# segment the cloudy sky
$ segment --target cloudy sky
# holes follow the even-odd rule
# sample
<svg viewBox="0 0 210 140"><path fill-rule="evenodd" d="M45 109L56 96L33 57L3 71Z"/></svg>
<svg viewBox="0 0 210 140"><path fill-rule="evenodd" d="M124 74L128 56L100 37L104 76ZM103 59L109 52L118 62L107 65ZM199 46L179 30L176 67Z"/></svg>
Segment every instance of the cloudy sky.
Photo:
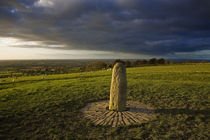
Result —
<svg viewBox="0 0 210 140"><path fill-rule="evenodd" d="M153 57L171 59L210 59L210 0L0 0L0 59L91 59L106 59L110 58L112 59L123 58L127 59L132 58L147 59Z"/></svg>

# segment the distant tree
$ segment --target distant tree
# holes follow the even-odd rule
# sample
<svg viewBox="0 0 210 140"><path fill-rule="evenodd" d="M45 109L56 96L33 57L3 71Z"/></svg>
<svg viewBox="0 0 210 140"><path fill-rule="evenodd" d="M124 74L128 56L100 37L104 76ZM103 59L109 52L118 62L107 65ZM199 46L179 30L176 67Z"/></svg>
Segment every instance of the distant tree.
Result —
<svg viewBox="0 0 210 140"><path fill-rule="evenodd" d="M126 62L125 60L125 66L127 67L131 67L131 63L128 59Z"/></svg>
<svg viewBox="0 0 210 140"><path fill-rule="evenodd" d="M46 66L45 71L48 75L50 73L50 69L51 68L47 67Z"/></svg>
<svg viewBox="0 0 210 140"><path fill-rule="evenodd" d="M157 59L156 58L152 58L149 60L149 64L156 64L157 63Z"/></svg>
<svg viewBox="0 0 210 140"><path fill-rule="evenodd" d="M144 59L143 61L142 59L142 64L147 64L148 62L148 61Z"/></svg>
<svg viewBox="0 0 210 140"><path fill-rule="evenodd" d="M138 66L137 65L137 61L134 61L130 64L134 67Z"/></svg>
<svg viewBox="0 0 210 140"><path fill-rule="evenodd" d="M157 63L160 64L165 64L165 59L161 58L157 60Z"/></svg>
<svg viewBox="0 0 210 140"><path fill-rule="evenodd" d="M137 60L136 63L137 66L140 66L142 64L142 60Z"/></svg>

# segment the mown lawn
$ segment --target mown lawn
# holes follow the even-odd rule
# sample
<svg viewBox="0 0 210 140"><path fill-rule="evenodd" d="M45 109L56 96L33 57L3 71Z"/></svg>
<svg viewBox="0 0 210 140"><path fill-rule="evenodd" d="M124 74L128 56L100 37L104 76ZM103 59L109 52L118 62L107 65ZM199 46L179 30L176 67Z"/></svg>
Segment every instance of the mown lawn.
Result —
<svg viewBox="0 0 210 140"><path fill-rule="evenodd" d="M84 119L79 110L89 102L107 99L109 99L109 91L111 79L111 71L102 71L70 74L50 75L42 79L42 76L35 76L18 78L14 85L9 78L0 83L0 139L86 139L107 139L105 138L116 139L134 138L139 139L208 139L209 135L209 117L210 113L209 108L210 82L210 64L189 64L187 65L152 66L133 68L127 68L128 88L128 99L139 101L154 107L156 109L157 117L140 125L115 128L109 127L95 126L88 120Z"/></svg>

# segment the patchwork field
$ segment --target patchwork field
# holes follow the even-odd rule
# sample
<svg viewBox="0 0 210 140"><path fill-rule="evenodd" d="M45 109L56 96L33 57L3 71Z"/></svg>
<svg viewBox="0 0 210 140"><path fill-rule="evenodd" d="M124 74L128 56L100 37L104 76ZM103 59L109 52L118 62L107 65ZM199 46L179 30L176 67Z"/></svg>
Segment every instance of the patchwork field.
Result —
<svg viewBox="0 0 210 140"><path fill-rule="evenodd" d="M185 65L147 66L148 67L127 68L128 92L128 99L142 102L155 108L157 114L156 118L139 125L114 128L107 126L94 126L89 120L85 119L79 110L84 107L87 103L102 100L108 100L111 80L111 71L102 71L67 74L49 75L45 77L40 76L20 77L13 83L11 78L4 78L0 83L0 139L76 139L104 139L108 138L121 139L125 138L148 139L208 139L209 135L209 117L210 113L209 109L210 81L210 64L187 64Z"/></svg>

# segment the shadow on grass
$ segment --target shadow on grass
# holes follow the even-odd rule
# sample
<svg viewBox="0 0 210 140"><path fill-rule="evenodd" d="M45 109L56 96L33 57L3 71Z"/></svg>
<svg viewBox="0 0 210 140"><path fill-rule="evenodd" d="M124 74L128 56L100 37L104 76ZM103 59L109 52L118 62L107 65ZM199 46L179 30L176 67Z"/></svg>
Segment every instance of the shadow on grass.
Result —
<svg viewBox="0 0 210 140"><path fill-rule="evenodd" d="M182 109L159 109L155 110L156 113L167 114L174 114L172 115L180 114L195 115L200 115L198 114L206 115L210 115L210 110L196 110Z"/></svg>

